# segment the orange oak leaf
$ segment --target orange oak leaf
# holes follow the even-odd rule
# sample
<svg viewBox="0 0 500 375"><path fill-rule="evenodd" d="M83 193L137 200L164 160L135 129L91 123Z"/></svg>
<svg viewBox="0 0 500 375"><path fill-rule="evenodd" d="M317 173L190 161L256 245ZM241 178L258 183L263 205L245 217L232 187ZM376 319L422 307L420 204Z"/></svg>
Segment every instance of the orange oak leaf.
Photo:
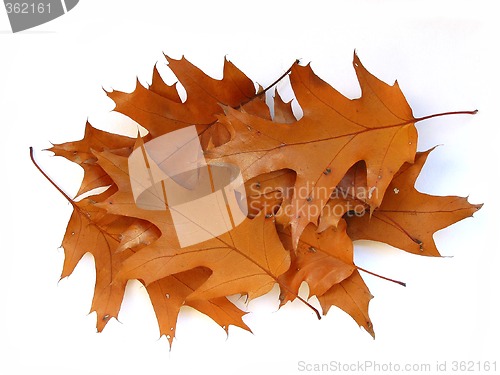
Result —
<svg viewBox="0 0 500 375"><path fill-rule="evenodd" d="M77 196L90 191L93 189L111 185L112 181L108 175L95 163L96 159L91 150L102 151L105 149L112 150L116 153L124 155L129 155L135 142L135 139L113 133L111 133L94 128L88 121L85 126L85 132L82 140L60 144L56 144L47 150L54 152L55 156L62 156L71 161L81 166L84 171L84 177L78 192Z"/></svg>
<svg viewBox="0 0 500 375"><path fill-rule="evenodd" d="M349 277L356 268L353 262L353 247L351 239L346 234L346 222L342 220L336 229L332 227L321 233L317 233L316 228L313 224L308 225L301 236L297 250L294 252L289 228L280 230L280 237L284 245L292 253L292 261L289 270L280 277L280 285L284 285L288 288L281 290L280 299L281 305L295 298L303 281L308 283L310 295L321 296L334 285Z"/></svg>
<svg viewBox="0 0 500 375"><path fill-rule="evenodd" d="M201 266L211 269L213 273L204 284L197 289L189 298L193 299L207 299L241 293L248 295L250 299L263 295L271 289L279 276L288 269L290 260L288 251L284 249L280 241L272 218L267 218L262 214L247 220L232 230L217 237L199 244L181 248L179 244L168 207L160 212L140 209L135 204L131 189L126 158L105 151L97 154L98 163L111 177L118 187L118 191L98 205L111 213L117 212L146 220L155 225L161 232L160 238L150 245L138 251L124 264L120 273L121 279L142 279L147 285L152 282L177 273ZM231 267L236 263L239 267ZM164 267L165 261L169 267Z"/></svg>
<svg viewBox="0 0 500 375"><path fill-rule="evenodd" d="M238 326L250 332L250 328L243 322L242 318L246 313L241 310L229 301L226 297L222 297L206 300L202 300L186 301L187 297L210 277L211 271L206 268L200 267L169 276L151 283L146 287L154 309L158 322L160 330L160 335L165 335L171 346L175 335L177 318L182 306L190 306L212 318L217 323L227 332L230 325Z"/></svg>
<svg viewBox="0 0 500 375"><path fill-rule="evenodd" d="M280 307L297 298L321 317L317 309L298 294L301 283L308 283L310 295L318 298L324 315L334 305L346 312L362 327L374 337L373 325L368 315L368 306L372 296L358 271L374 274L355 265L353 259L353 241L363 239L380 241L415 254L439 256L432 234L471 215L482 206L470 204L466 198L433 196L416 191L414 184L430 152L417 153L416 122L448 114L473 114L478 111L449 112L415 118L398 84L388 85L367 71L355 53L353 63L362 94L356 99L346 98L314 73L310 65L302 66L297 62L267 89L255 84L231 62L225 60L221 79L213 79L184 58L177 60L166 57L169 67L179 81L173 85L166 84L155 66L149 88L138 83L132 93L113 91L107 94L116 104L115 110L133 119L148 131L147 136L134 139L94 128L87 122L83 139L54 145L49 150L84 168L84 177L75 201L65 194L36 163L31 148L31 160L40 171L74 207L63 240L65 258L61 277L70 276L84 254L91 253L95 260L96 282L91 311L97 311L97 328L100 332L112 317L117 318L128 280L136 279L143 283L153 305L161 334L172 344L175 336L178 316L184 306L194 308L210 317L227 332L230 325L250 330L243 320L245 313L227 298L232 295L246 295L249 300L264 295L278 283L280 290ZM273 98L266 93L287 76L295 97L286 103L275 88ZM214 179L214 171L227 167L224 183ZM295 116L293 104L301 107L302 117ZM196 142L194 154L183 154ZM211 230L212 223L222 224L222 229ZM202 174L207 175L206 184L200 183ZM168 191L167 184L181 188ZM107 189L97 195L95 188ZM405 283L375 275L400 284Z"/></svg>
<svg viewBox="0 0 500 375"><path fill-rule="evenodd" d="M141 250L128 259L123 265L119 279L142 279L147 285L166 276L201 266L211 269L213 273L206 282L190 295L190 299L207 299L236 294L245 294L251 299L258 297L270 291L280 275L288 269L290 261L288 252L282 247L272 219L267 219L262 214L252 219L248 219L231 231L210 240L183 248L172 246L172 236L167 234L151 245Z"/></svg>
<svg viewBox="0 0 500 375"><path fill-rule="evenodd" d="M414 184L428 156L432 150L426 152L418 153L414 164L405 163L394 177L386 192L381 205L372 215L355 216L348 218L348 234L354 240L364 239L384 242L411 253L430 256L440 256L433 238L433 234L437 231L470 216L483 206L479 204L470 204L466 198L451 196L434 196L422 193L415 189Z"/></svg>
<svg viewBox="0 0 500 375"><path fill-rule="evenodd" d="M117 318L128 280L116 279L116 271L122 267L122 262L136 252L158 239L161 234L155 226L141 219L110 214L98 205L117 193L118 189L117 185L112 185L109 189L98 195L92 195L76 202L70 199L64 192L60 191L74 207L62 244L65 252L65 258L61 278L69 276L87 251L94 256L96 268L96 285L91 310L97 312L97 328L100 333L111 317ZM171 344L174 336L177 316L182 305L190 306L212 318L227 332L229 325L234 325L250 331L241 318L246 314L224 297L201 300L186 301L186 297L207 280L211 273L209 269L198 267L150 283L146 287L156 313L161 335L165 335ZM115 154L107 151L110 156Z"/></svg>
<svg viewBox="0 0 500 375"><path fill-rule="evenodd" d="M74 270L77 264L86 253L92 254L94 258L96 271L96 278L95 289L91 309L97 313L97 328L100 332L112 317L117 318L125 290L126 282L113 283L116 273L124 259L131 255L131 251L116 252L120 242L120 236L136 219L107 214L104 210L96 207L96 202L102 201L113 192L113 188L97 196L92 196L72 203L74 208L62 244L65 256L61 278L69 276Z"/></svg>
<svg viewBox="0 0 500 375"><path fill-rule="evenodd" d="M196 125L200 135L216 122L215 115L222 112L220 104L237 107L248 101L255 96L255 87L252 81L233 64L227 60L224 61L223 78L219 80L210 77L183 57L179 60L172 59L166 56L169 67L176 76L186 91L187 98L184 103L179 98L174 86L169 86L164 83L157 70L155 69L150 89L145 88L138 81L135 89L131 94L117 91L108 92L108 96L116 103L115 111L122 113L133 119L149 131L152 136L156 137L187 126Z"/></svg>
<svg viewBox="0 0 500 375"><path fill-rule="evenodd" d="M393 176L404 162L412 162L416 151L417 135L412 112L397 84L390 86L370 74L354 55L354 67L361 85L362 97L352 100L348 99L314 74L310 66L293 65L290 78L295 95L303 110L304 116L294 124L275 123L226 106L225 116L219 115L219 121L225 124L231 133L230 141L210 151L207 155L217 161L223 161L238 165L247 179L279 169L291 169L297 173L290 220L294 247L298 245L299 238L308 223L316 223L319 216L331 193L351 166L362 159L367 164L367 179L369 191L378 193L369 195L367 201L373 210L379 206L383 195ZM296 155L314 155L313 159L300 157Z"/></svg>
<svg viewBox="0 0 500 375"><path fill-rule="evenodd" d="M371 299L373 298L362 278L356 269L352 275L339 283L332 286L332 288L318 298L322 308L324 316L328 313L329 309L334 305L345 311L348 314L363 328L375 338L373 326L368 314L368 306Z"/></svg>

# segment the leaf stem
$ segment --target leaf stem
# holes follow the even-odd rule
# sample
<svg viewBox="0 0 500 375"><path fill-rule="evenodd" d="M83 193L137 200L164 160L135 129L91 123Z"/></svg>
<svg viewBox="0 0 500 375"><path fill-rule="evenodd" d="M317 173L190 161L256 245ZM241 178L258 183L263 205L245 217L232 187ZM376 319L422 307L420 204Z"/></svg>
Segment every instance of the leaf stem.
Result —
<svg viewBox="0 0 500 375"><path fill-rule="evenodd" d="M406 283L379 275L373 272L367 270L361 267L357 266L356 267L357 269L364 272L369 274L380 278L403 286L406 287Z"/></svg>
<svg viewBox="0 0 500 375"><path fill-rule="evenodd" d="M245 101L240 104L237 108L239 108L264 94L277 84L288 75L290 74L294 66L298 64L301 61L298 59L294 61L294 62L286 72L285 72L278 78L276 80L261 91L257 93L252 97Z"/></svg>
<svg viewBox="0 0 500 375"><path fill-rule="evenodd" d="M259 96L265 93L270 89L277 84L284 78L291 73L291 71L295 65L297 65L300 61L298 58L290 67L290 68L277 79L275 81L262 91L256 94L256 96Z"/></svg>
<svg viewBox="0 0 500 375"><path fill-rule="evenodd" d="M450 115L455 115L468 114L473 115L478 113L478 112L477 108L476 110L468 111L456 111L446 112L429 115L415 119L415 122L417 122L433 118L438 117Z"/></svg>
<svg viewBox="0 0 500 375"><path fill-rule="evenodd" d="M235 109L239 109L246 104L263 95L264 94L279 82L285 77L291 73L291 71L295 65L297 65L300 61L298 58L290 67L290 68L271 84L265 88L261 91L255 94L251 97L246 100L241 102L238 106L234 107L231 108ZM206 131L213 125L219 121L215 120L210 123L206 124L207 128L202 131L199 135L200 136Z"/></svg>
<svg viewBox="0 0 500 375"><path fill-rule="evenodd" d="M64 197L69 203L75 207L76 207L76 205L74 201L53 181L39 165L36 161L34 157L34 152L33 147L29 146L30 152L30 158L32 162L38 170Z"/></svg>
<svg viewBox="0 0 500 375"><path fill-rule="evenodd" d="M321 315L318 310L314 307L308 302L302 298L303 297L298 296L298 299L302 302L308 307L314 311L316 315L318 320L320 320L322 319Z"/></svg>

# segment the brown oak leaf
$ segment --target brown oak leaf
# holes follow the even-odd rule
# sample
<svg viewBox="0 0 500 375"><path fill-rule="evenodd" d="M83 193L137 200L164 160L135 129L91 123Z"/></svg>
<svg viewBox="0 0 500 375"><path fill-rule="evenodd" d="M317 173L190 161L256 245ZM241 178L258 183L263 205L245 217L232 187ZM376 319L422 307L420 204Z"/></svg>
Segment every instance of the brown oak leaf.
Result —
<svg viewBox="0 0 500 375"><path fill-rule="evenodd" d="M55 155L62 156L71 161L81 166L84 171L84 177L78 192L77 196L81 195L94 189L111 185L112 181L108 175L95 163L96 159L91 150L102 151L105 149L111 150L115 153L128 156L132 150L132 146L135 144L135 139L113 133L111 133L97 129L87 122L85 126L85 133L82 140L60 144L56 144L47 150L54 152Z"/></svg>
<svg viewBox="0 0 500 375"><path fill-rule="evenodd" d="M374 337L375 335L372 322L368 314L368 306L370 301L373 297L369 291L365 283L357 270L354 270L352 275L339 283L332 286L332 288L318 298L320 302L324 315L328 314L329 309L334 305L345 311L348 314L362 327Z"/></svg>
<svg viewBox="0 0 500 375"><path fill-rule="evenodd" d="M416 180L427 158L432 150L418 153L414 164L405 163L394 177L386 192L381 205L372 215L354 216L348 218L348 234L354 240L366 239L384 242L411 253L430 256L440 256L433 238L435 232L472 215L481 208L483 204L470 204L466 198L454 196L434 196L419 192L414 186Z"/></svg>
<svg viewBox="0 0 500 375"><path fill-rule="evenodd" d="M231 140L206 154L214 160L238 164L247 179L279 169L292 169L297 175L290 219L294 248L298 245L299 237L310 222L315 223L333 190L352 165L361 160L366 162L368 188L371 193L366 200L373 210L380 205L382 196L397 170L406 162L413 162L417 143L416 120L397 84L390 86L370 74L355 55L354 66L361 86L362 97L352 100L347 98L316 76L309 65L305 66L293 65L290 78L296 98L303 110L303 118L292 124L271 122L225 105L225 116L219 116L219 121L226 124L231 134ZM315 155L311 160L297 155Z"/></svg>
<svg viewBox="0 0 500 375"><path fill-rule="evenodd" d="M359 270L405 285L354 265L354 241L363 239L383 242L414 254L439 256L433 237L435 232L472 215L481 205L470 204L466 198L451 196L432 196L416 190L415 182L430 152L417 153L416 122L443 115L477 113L473 111L448 112L415 118L398 84L388 85L367 71L355 53L353 63L362 94L354 100L345 97L315 74L310 65L302 66L297 62L266 89L256 84L226 58L221 79L212 78L184 58L177 60L167 57L168 65L179 81L173 85L166 84L155 66L149 88L138 84L132 93L113 91L107 94L116 104L115 110L138 122L149 134L135 139L97 129L87 122L82 140L53 145L49 150L82 167L84 176L76 198L72 199L57 186L35 161L31 150L31 158L38 169L74 207L63 240L65 258L61 278L70 275L85 253L91 253L95 261L96 281L91 310L97 312L97 328L100 332L113 316L117 319L128 280L137 279L144 285L154 308L160 331L172 345L176 333L178 316L185 305L206 314L227 332L230 325L251 331L243 320L245 312L230 301L232 295L245 295L250 300L266 294L277 284L280 289L280 307L297 298L321 317L309 296L316 296L324 315L334 306L343 310L374 337L373 326L368 314L368 306L372 296L360 275ZM288 76L295 98L286 102L275 88L272 99L269 90ZM298 294L302 283L307 283L310 292L306 298ZM214 178L214 174L224 168L225 183ZM303 115L298 119L294 105L300 106ZM211 229L214 223L223 229ZM200 183L204 173L206 185Z"/></svg>
<svg viewBox="0 0 500 375"><path fill-rule="evenodd" d="M280 237L285 247L290 250L292 257L291 265L288 271L280 276L280 285L287 286L281 290L280 301L282 305L291 300L297 295L302 282L307 282L310 290L310 295L321 296L334 285L349 277L356 268L353 262L353 244L346 232L346 224L343 219L336 228L332 227L321 233L317 233L316 228L313 224L308 225L301 236L297 250L294 252L289 229L281 229Z"/></svg>

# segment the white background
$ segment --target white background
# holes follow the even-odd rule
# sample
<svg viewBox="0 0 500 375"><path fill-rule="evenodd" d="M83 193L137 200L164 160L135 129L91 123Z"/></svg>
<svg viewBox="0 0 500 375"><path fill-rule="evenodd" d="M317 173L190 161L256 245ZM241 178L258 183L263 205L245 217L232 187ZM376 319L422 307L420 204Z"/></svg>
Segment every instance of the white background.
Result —
<svg viewBox="0 0 500 375"><path fill-rule="evenodd" d="M454 361L496 361L500 371L499 342L498 264L499 208L497 195L499 79L498 36L500 32L493 1L246 1L154 1L82 0L69 14L37 28L12 35L6 13L0 8L0 49L1 203L0 250L0 373L7 374L227 374L300 374L298 361L313 363L375 361L379 364L421 364L447 361L449 374ZM434 236L445 259L425 258L369 243L356 245L356 262L362 267L408 283L406 288L363 274L374 297L369 308L377 337L375 341L348 316L335 308L320 322L309 309L299 303L286 306L277 312L277 292L248 304L251 312L244 318L255 334L231 327L229 335L203 315L185 310L181 315L173 348L170 352L165 338L159 339L154 314L144 289L131 282L118 322L113 319L101 334L95 333L95 314L88 315L94 280L93 259L86 256L73 275L59 282L64 253L59 247L72 207L35 169L29 160L28 147L33 146L40 164L68 194L76 193L82 174L79 168L42 150L55 143L81 139L86 118L100 128L119 131L120 118L110 113L114 105L101 88L132 91L137 76L142 83L150 82L153 66L158 62L161 73L170 80L162 52L178 59L182 54L211 75L220 78L223 59L225 55L254 80L265 86L283 73L297 57L311 63L317 74L351 98L360 95L351 60L355 48L366 68L389 84L397 79L416 117L444 111L480 109L476 116L441 117L418 124L420 150L441 144L431 155L418 182L418 189L431 194L468 196L472 203L486 203L480 212Z"/></svg>

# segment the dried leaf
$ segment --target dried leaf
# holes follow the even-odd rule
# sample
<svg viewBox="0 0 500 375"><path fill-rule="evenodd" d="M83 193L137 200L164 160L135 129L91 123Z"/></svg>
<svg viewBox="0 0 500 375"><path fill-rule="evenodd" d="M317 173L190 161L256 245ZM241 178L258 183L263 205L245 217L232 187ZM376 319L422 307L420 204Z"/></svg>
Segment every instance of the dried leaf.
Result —
<svg viewBox="0 0 500 375"><path fill-rule="evenodd" d="M115 274L120 267L124 259L131 255L130 251L117 253L116 251L120 243L120 236L136 219L107 214L104 210L96 207L96 202L102 201L113 192L113 188L99 195L84 199L73 204L74 208L62 244L64 249L65 257L61 278L69 276L74 270L77 264L86 253L90 253L94 256L96 271L96 281L91 310L97 312L97 328L100 332L112 317L117 318L125 290L126 282L114 282Z"/></svg>
<svg viewBox="0 0 500 375"><path fill-rule="evenodd" d="M335 285L323 295L318 297L323 310L323 314L326 315L331 307L334 305L345 311L348 314L363 328L375 338L373 326L368 314L368 304L373 297L365 284L358 271L355 270L350 277Z"/></svg>
<svg viewBox="0 0 500 375"><path fill-rule="evenodd" d="M481 208L481 204L477 205L469 204L466 198L451 196L442 197L425 194L416 190L414 184L431 150L422 153L418 153L414 164L405 164L395 176L388 189L381 205L371 216L354 216L348 219L348 233L353 240L366 239L384 242L411 253L430 256L440 256L432 236L435 232L472 215Z"/></svg>
<svg viewBox="0 0 500 375"><path fill-rule="evenodd" d="M231 141L212 150L207 154L215 161L221 161L239 165L246 180L278 169L293 169L297 174L290 221L294 246L296 247L302 232L309 223L316 223L320 213L334 189L351 166L362 160L366 162L368 190L372 192L368 197L367 202L373 210L379 206L386 189L398 169L406 162L412 162L416 151L417 135L411 110L397 84L389 86L366 71L355 54L354 65L363 94L359 99L349 100L315 75L309 65L304 67L296 65L292 68L290 79L297 99L305 113L300 120L293 124L274 123L226 106L224 117L219 115L219 121L226 124L232 135ZM297 155L314 155L314 158L297 157Z"/></svg>
<svg viewBox="0 0 500 375"><path fill-rule="evenodd" d="M196 125L199 135L207 130L216 120L216 114L223 112L219 104L236 107L251 99L255 94L255 87L252 81L230 62L224 60L223 80L217 80L210 77L183 57L179 60L172 59L167 57L169 67L177 77L187 93L187 98L185 102L181 102L170 87L162 82L157 71L153 77L153 90L145 88L138 81L134 91L130 94L117 91L108 92L108 96L116 103L115 111L122 113L133 119L147 129L154 138L162 135L187 126Z"/></svg>
<svg viewBox="0 0 500 375"><path fill-rule="evenodd" d="M187 297L210 277L211 271L206 268L199 267L177 274L171 275L147 285L147 290L153 305L158 320L160 331L160 335L165 335L171 346L175 335L177 318L181 307L185 305L190 306L214 319L221 327L227 331L230 325L234 325L250 331L248 327L241 319L246 313L240 310L225 297L203 300L187 301Z"/></svg>
<svg viewBox="0 0 500 375"><path fill-rule="evenodd" d="M321 296L334 285L339 283L350 276L356 268L353 262L353 247L351 239L346 234L346 223L342 220L337 228L332 227L321 233L317 233L316 229L311 223L302 234L296 253L293 249L290 230L280 230L280 237L285 247L292 252L292 262L288 271L279 277L282 287L280 299L282 305L295 298L303 281L308 283L310 295Z"/></svg>
<svg viewBox="0 0 500 375"><path fill-rule="evenodd" d="M81 166L84 170L84 177L78 192L77 196L81 195L94 189L111 185L112 181L106 173L95 163L96 159L91 150L102 151L105 149L110 150L118 154L129 155L135 142L134 139L113 133L106 132L95 128L87 121L85 128L85 132L83 140L54 145L47 150L54 152L55 156L62 156L71 161Z"/></svg>
<svg viewBox="0 0 500 375"><path fill-rule="evenodd" d="M83 140L55 145L49 150L83 167L84 176L78 195L85 194L85 198L75 201L65 194L31 158L37 167L74 207L63 241L65 256L62 277L70 275L84 254L92 253L96 267L96 284L91 310L97 312L97 327L100 332L112 316L117 318L128 280L137 279L144 284L152 302L161 333L172 345L176 332L176 323L183 306L189 306L209 316L227 332L230 325L250 330L243 320L245 313L226 298L232 295L244 295L251 299L264 295L278 283L280 290L280 307L297 298L320 317L318 310L298 293L301 283L308 283L310 296L317 296L324 315L335 305L347 313L362 327L374 337L373 325L368 315L368 304L372 297L358 270L401 284L405 284L357 267L353 260L353 241L361 239L380 241L418 255L440 255L432 238L435 232L471 215L481 207L459 197L436 197L417 191L414 185L429 153L417 153L416 121L451 114L473 114L477 111L450 112L415 118L397 83L391 86L367 72L355 54L353 63L362 92L361 98L348 99L318 77L309 66L294 65L268 88L259 87L226 59L221 80L210 77L184 58L176 60L167 57L170 68L180 81L173 85L166 85L155 66L149 89L138 84L132 94L114 91L107 94L116 104L116 110L135 120L150 133L134 139L96 129L87 123ZM266 93L287 75L303 115L297 120L291 102L285 102L275 89L273 111L266 105ZM227 168L224 185L214 177L219 168ZM182 187L173 196L168 184ZM94 188L108 188L100 194L92 194ZM188 205L191 211L186 217L181 205ZM180 85L186 92L186 100L181 100ZM212 231L214 222L225 230ZM205 188L200 182L204 173L207 177ZM138 198L145 192L148 198L145 203ZM153 150L147 148L152 143L160 146ZM137 175L136 157L142 174ZM189 133L189 139L174 136ZM181 225L175 220L184 214ZM193 198L191 192L204 192Z"/></svg>

